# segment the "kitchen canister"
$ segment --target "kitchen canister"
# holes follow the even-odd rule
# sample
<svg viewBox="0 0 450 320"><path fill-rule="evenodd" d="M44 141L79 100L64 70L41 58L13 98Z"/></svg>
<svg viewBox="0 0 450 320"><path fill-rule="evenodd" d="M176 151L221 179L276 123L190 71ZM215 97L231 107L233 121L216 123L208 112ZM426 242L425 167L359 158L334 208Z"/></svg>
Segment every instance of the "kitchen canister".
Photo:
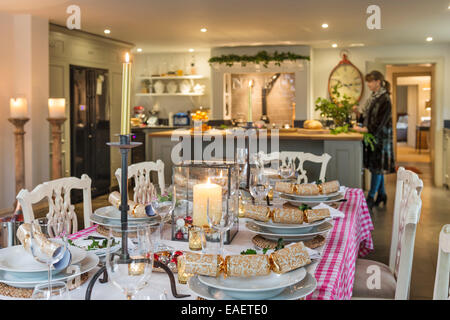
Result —
<svg viewBox="0 0 450 320"><path fill-rule="evenodd" d="M4 248L20 244L19 240L16 236L17 232L17 230L22 223L23 225L23 221L7 221L3 222L0 222L0 248Z"/></svg>

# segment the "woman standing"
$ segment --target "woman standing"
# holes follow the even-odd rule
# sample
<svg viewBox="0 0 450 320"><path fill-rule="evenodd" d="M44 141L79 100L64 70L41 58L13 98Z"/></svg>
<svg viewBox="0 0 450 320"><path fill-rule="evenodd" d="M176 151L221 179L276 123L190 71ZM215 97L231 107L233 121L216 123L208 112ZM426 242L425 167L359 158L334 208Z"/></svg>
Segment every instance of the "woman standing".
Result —
<svg viewBox="0 0 450 320"><path fill-rule="evenodd" d="M358 122L363 125L356 125L352 128L358 132L362 133L367 132L371 133L376 139L373 151L368 145L364 145L364 167L368 169L371 173L371 185L367 200L368 207L371 209L383 202L385 207L387 199L384 182L384 173L391 173L395 172L395 164L393 150L393 135L390 93L390 84L384 78L383 74L378 71L373 71L365 76L366 82L372 93L365 106L360 114ZM374 198L377 193L377 199Z"/></svg>

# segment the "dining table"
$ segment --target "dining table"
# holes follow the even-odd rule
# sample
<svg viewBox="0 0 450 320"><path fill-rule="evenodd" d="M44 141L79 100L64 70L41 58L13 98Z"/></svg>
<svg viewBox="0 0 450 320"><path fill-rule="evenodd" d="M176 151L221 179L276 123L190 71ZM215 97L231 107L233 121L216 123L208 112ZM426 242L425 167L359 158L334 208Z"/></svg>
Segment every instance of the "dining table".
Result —
<svg viewBox="0 0 450 320"><path fill-rule="evenodd" d="M316 289L304 299L309 300L344 300L351 299L354 279L356 259L367 255L373 248L371 233L373 226L369 210L362 189L354 188L345 188L345 202L341 202L337 208L345 215L340 218L336 218L331 222L333 226L325 235L325 242L322 246L315 249L319 254L321 258L306 266L306 271L315 277L317 284ZM166 300L177 299L172 296L169 278L165 272L153 271L149 283L133 297L137 300ZM255 248L252 238L256 235L246 228L246 218L239 218L239 231L231 243L225 246L225 254L239 254L249 248ZM103 283L97 280L92 291L91 300L126 300L125 295L110 281ZM180 251L189 251L188 241L172 241L170 225L166 225L164 232L164 244ZM69 292L71 300L84 300L89 282L92 277L100 267L100 265L89 272L89 280ZM94 225L88 228L79 231L69 236L71 241L91 235L102 235L97 231L98 225ZM177 293L190 295L180 299L187 300L201 299L192 292L187 284L180 284L176 279ZM210 253L218 251L217 243L208 242L205 252ZM1 295L0 299L18 299Z"/></svg>

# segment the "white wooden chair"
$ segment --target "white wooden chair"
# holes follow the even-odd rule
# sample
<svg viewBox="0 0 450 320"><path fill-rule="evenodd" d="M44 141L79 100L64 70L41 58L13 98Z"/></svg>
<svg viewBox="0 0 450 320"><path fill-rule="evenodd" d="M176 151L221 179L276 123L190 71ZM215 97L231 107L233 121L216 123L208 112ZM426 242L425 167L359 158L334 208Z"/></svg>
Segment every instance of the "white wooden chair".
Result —
<svg viewBox="0 0 450 320"><path fill-rule="evenodd" d="M70 234L78 231L78 223L76 214L74 210L74 205L71 204L70 194L72 189L78 189L83 190L84 228L91 226L90 217L92 212L91 193L91 179L84 173L81 178L72 177L68 177L45 182L35 187L31 192L23 188L18 194L17 198L22 208L25 223L29 223L35 219L32 205L37 203L46 198L47 198L49 206L49 211L46 215L48 226L52 226L57 222L66 222L67 232Z"/></svg>
<svg viewBox="0 0 450 320"><path fill-rule="evenodd" d="M392 233L389 266L379 262L365 259L356 259L355 278L353 290L353 299L388 299L405 300L409 298L410 285L416 229L419 221L422 203L420 197L423 186L422 180L413 172L400 167L397 173L397 180Z"/></svg>
<svg viewBox="0 0 450 320"><path fill-rule="evenodd" d="M150 180L152 171L157 172L158 180L158 184L164 188L165 184L164 171L164 164L160 159L155 162L149 161L147 162L143 162L131 165L128 168L128 179L133 178L135 183L133 201L139 204L148 204L150 201L150 196L152 191L153 185ZM118 168L115 173L119 186L121 191L121 168Z"/></svg>
<svg viewBox="0 0 450 320"><path fill-rule="evenodd" d="M261 152L258 153L260 160L264 162L277 162L280 160L284 163L293 162L295 167L295 171L298 172L297 183L308 183L307 171L304 168L304 163L308 161L321 164L321 167L319 175L319 180L325 181L327 167L331 157L329 154L325 153L319 156L310 153L300 152L283 151L281 152L275 152L268 154Z"/></svg>
<svg viewBox="0 0 450 320"><path fill-rule="evenodd" d="M449 279L450 273L450 224L446 224L448 225L444 225L440 233L439 240L439 249L435 281L433 297L433 300L446 300L450 299L450 294L449 289L450 283Z"/></svg>

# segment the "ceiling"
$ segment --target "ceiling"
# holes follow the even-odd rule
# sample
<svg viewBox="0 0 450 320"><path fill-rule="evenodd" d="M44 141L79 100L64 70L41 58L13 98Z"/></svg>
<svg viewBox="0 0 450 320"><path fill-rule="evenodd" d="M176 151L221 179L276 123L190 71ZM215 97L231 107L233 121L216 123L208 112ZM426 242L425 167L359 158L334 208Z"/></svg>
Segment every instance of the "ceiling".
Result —
<svg viewBox="0 0 450 320"><path fill-rule="evenodd" d="M341 47L347 47L355 43L363 43L367 46L401 44L419 44L450 43L450 0L379 0L375 1L357 0L215 0L126 0L0 0L0 10L12 13L27 13L47 18L53 23L65 26L69 14L65 12L68 5L77 4L81 9L81 30L105 36L103 31L106 27L112 31L108 37L136 44L146 52L186 52L190 47L200 52L218 46L257 45L285 45L304 44L319 48L330 47L332 43L336 43ZM372 4L378 4L381 8L381 30L368 30L366 26L367 7ZM329 29L322 29L321 23L328 23ZM434 40L430 43L424 40L431 35ZM205 27L209 30L205 33L200 32L201 27Z"/></svg>

